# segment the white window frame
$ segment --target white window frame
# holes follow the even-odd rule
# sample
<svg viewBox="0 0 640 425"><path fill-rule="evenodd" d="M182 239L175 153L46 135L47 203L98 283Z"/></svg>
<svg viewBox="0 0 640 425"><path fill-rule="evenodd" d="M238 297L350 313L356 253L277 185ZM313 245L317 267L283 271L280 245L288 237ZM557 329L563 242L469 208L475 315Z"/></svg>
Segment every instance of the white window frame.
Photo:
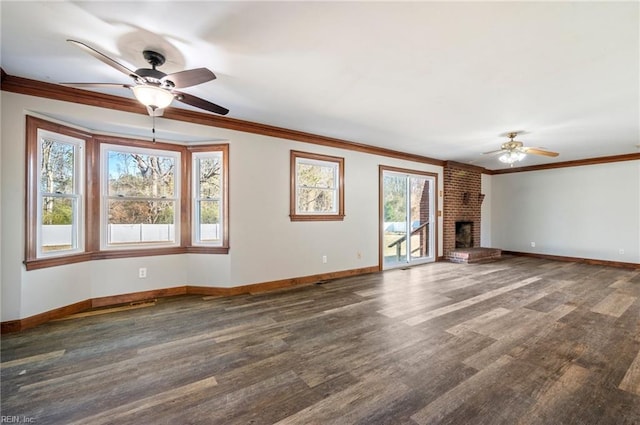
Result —
<svg viewBox="0 0 640 425"><path fill-rule="evenodd" d="M147 249L173 247L179 247L181 244L181 180L182 176L181 161L181 153L177 151L129 146L114 144L102 143L100 146L100 157L101 161L100 172L100 249L106 251L137 249ZM109 152L113 151L125 153L133 153L166 157L170 157L174 159L175 163L174 174L174 192L172 197L163 198L162 200L174 202L174 240L166 242L159 241L140 243L114 244L109 244L108 239L108 208L110 199L122 199L124 198L109 196L108 192L109 182L108 168ZM126 199L142 201L150 200L155 198L137 197L127 197Z"/></svg>
<svg viewBox="0 0 640 425"><path fill-rule="evenodd" d="M226 185L224 168L225 164L224 152L220 150L212 151L192 152L192 197L191 201L192 209L192 246L222 246L225 239L224 232L225 227L224 202L224 189ZM220 195L216 198L206 198L205 201L218 201L219 230L220 236L218 240L212 241L204 241L201 239L200 212L199 204L204 199L200 197L200 159L218 158L220 165Z"/></svg>
<svg viewBox="0 0 640 425"><path fill-rule="evenodd" d="M291 174L290 219L293 221L339 221L344 219L344 158L325 155L302 152L291 150ZM335 186L329 188L323 187L317 189L328 190L333 191L333 204L330 211L320 211L316 212L300 211L298 199L301 188L307 189L310 187L301 185L299 181L299 164L332 168L334 175L333 181Z"/></svg>
<svg viewBox="0 0 640 425"><path fill-rule="evenodd" d="M48 258L80 253L85 251L85 179L85 140L38 128L37 133L37 159L36 182L36 212L37 216L36 227L36 258ZM42 147L45 139L74 146L73 189L71 194L43 193L41 189L40 179L42 171ZM44 197L67 198L73 200L74 208L72 230L72 248L70 249L44 252L43 247L43 217L42 210Z"/></svg>

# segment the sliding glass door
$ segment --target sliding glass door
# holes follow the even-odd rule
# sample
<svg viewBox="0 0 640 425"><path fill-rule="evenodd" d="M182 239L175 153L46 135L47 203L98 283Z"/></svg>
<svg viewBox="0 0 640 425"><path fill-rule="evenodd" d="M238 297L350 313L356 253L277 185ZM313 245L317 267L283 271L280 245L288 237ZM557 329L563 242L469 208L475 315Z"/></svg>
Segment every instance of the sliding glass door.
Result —
<svg viewBox="0 0 640 425"><path fill-rule="evenodd" d="M435 195L436 179L435 175L421 173L381 167L381 244L383 269L405 266L409 264L435 261Z"/></svg>

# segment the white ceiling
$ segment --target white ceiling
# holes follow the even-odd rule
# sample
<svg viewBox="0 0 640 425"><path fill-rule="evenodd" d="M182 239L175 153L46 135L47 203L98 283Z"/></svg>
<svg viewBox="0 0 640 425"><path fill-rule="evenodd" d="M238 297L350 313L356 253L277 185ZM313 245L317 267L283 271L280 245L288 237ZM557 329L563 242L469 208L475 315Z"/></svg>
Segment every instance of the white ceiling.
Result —
<svg viewBox="0 0 640 425"><path fill-rule="evenodd" d="M83 41L133 69L147 66L140 52L148 48L165 53L168 62L160 69L167 73L206 66L217 74L217 80L183 90L231 109L229 117L278 126L441 159L475 163L493 170L505 167L494 158L480 153L496 149L507 139L499 135L514 130L528 131L517 139L527 144L560 152L557 158L528 156L521 166L639 152L640 134L640 3L634 2L146 2L1 2L1 66L8 74L49 82L131 82L128 78L65 41L69 38ZM128 89L110 93L132 98ZM173 107L187 107L175 101Z"/></svg>

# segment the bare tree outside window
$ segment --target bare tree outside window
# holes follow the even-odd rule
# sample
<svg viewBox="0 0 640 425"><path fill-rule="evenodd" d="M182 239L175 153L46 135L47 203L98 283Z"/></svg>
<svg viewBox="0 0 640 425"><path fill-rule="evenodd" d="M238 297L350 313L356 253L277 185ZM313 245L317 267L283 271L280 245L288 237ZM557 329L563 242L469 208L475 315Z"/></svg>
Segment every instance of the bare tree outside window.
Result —
<svg viewBox="0 0 640 425"><path fill-rule="evenodd" d="M41 208L40 215L40 234L39 251L45 253L61 252L72 250L78 247L77 231L73 227L77 227L79 194L75 192L78 188L76 183L77 175L76 158L79 154L79 144L74 141L66 141L42 136L40 140L39 157L40 169L39 182L39 197Z"/></svg>
<svg viewBox="0 0 640 425"><path fill-rule="evenodd" d="M292 221L329 220L342 220L344 216L344 196L343 192L344 182L344 159L330 156L291 151L291 201L290 216Z"/></svg>
<svg viewBox="0 0 640 425"><path fill-rule="evenodd" d="M162 142L157 144L141 140L97 135L27 115L25 168L26 172L26 192L25 261L26 271L98 259L186 253L203 254L227 254L229 250L229 144L203 144L188 146Z"/></svg>
<svg viewBox="0 0 640 425"><path fill-rule="evenodd" d="M108 175L107 200L107 241L107 245L156 243L161 242L175 243L175 232L177 209L177 192L175 176L177 157L167 152L148 153L123 150L113 147L107 147L107 171Z"/></svg>
<svg viewBox="0 0 640 425"><path fill-rule="evenodd" d="M194 214L195 232L194 239L194 243L200 245L215 245L221 243L222 231L222 192L223 188L222 181L222 152L218 151L214 152L203 152L194 154L194 168L196 175L196 180L194 184L195 209Z"/></svg>

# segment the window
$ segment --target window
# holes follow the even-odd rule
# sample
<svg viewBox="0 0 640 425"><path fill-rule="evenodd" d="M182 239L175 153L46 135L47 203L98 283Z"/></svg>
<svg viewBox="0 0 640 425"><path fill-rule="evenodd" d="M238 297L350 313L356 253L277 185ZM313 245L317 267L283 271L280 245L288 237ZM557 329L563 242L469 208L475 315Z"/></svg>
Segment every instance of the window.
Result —
<svg viewBox="0 0 640 425"><path fill-rule="evenodd" d="M229 252L228 223L228 145L201 145L194 147L86 134L74 129L27 116L26 168L27 175L25 266L29 270L97 259L186 253L225 254Z"/></svg>
<svg viewBox="0 0 640 425"><path fill-rule="evenodd" d="M84 251L83 229L84 223L84 178L83 174L84 166L84 140L61 134L54 133L43 129L37 129L37 214L36 249L38 258L65 255Z"/></svg>
<svg viewBox="0 0 640 425"><path fill-rule="evenodd" d="M193 189L192 194L193 215L192 219L193 225L193 245L200 246L223 246L226 222L224 208L227 203L224 198L226 183L225 167L226 155L226 148L213 151L197 151L192 154Z"/></svg>
<svg viewBox="0 0 640 425"><path fill-rule="evenodd" d="M295 151L291 151L291 184L290 217L292 221L311 221L344 220L344 158Z"/></svg>
<svg viewBox="0 0 640 425"><path fill-rule="evenodd" d="M103 166L101 174L102 190L101 214L102 218L101 249L124 248L146 248L154 246L170 246L179 245L180 237L180 153L164 150L102 144L101 151Z"/></svg>

